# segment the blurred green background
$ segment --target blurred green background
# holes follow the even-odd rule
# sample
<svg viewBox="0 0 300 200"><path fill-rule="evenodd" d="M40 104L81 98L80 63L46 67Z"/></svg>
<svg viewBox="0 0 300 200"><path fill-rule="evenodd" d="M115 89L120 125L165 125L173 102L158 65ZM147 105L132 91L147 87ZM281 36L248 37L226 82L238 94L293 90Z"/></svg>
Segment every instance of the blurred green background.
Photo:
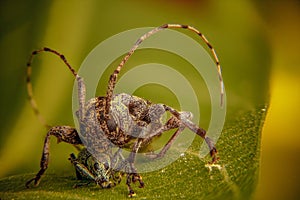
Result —
<svg viewBox="0 0 300 200"><path fill-rule="evenodd" d="M227 1L208 0L142 1L133 0L125 1L72 1L68 0L54 1L9 1L1 0L0 5L0 34L1 64L0 83L1 87L0 144L0 178L22 173L35 172L38 167L45 131L34 115L27 100L25 80L26 63L31 51L45 46L53 48L64 54L77 70L88 53L100 42L122 31L140 27L158 26L167 23L178 23L192 25L204 33L215 47L222 65L228 102L226 123L230 124L240 115L254 108L265 105L269 107L262 135L260 178L255 199L300 199L298 163L300 165L300 136L297 124L299 115L300 89L299 79L300 67L298 59L300 42L300 1L278 1L231 0ZM71 101L73 78L56 57L43 55L35 61L33 68L33 80L35 95L42 113L51 124L73 124ZM73 147L64 144L56 145L53 140L50 172L67 172L73 170L66 159L70 152L74 151ZM146 53L140 53L136 63L150 60ZM189 74L192 81L197 81L191 72L183 72ZM99 89L99 95L104 95L105 87ZM175 58L167 58L166 63L173 63ZM201 123L205 127L207 123L204 119ZM163 58L170 57L166 54Z"/></svg>

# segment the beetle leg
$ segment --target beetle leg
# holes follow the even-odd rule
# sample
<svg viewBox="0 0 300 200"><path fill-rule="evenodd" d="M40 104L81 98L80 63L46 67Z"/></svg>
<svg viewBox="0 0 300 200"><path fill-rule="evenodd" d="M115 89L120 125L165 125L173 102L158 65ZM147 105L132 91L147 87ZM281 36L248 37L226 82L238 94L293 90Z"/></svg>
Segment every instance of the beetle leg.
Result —
<svg viewBox="0 0 300 200"><path fill-rule="evenodd" d="M55 126L57 127L52 127L48 132L45 138L44 144L41 161L40 162L40 168L39 172L35 175L36 176L25 183L26 187L28 188L30 183L34 180L34 186L38 185L40 181L42 176L45 172L48 167L50 150L49 152L50 144L50 138L52 135L56 137L58 142L62 142L61 141L75 145L82 144L76 129L69 126Z"/></svg>
<svg viewBox="0 0 300 200"><path fill-rule="evenodd" d="M127 177L126 184L128 187L129 194L127 195L130 197L132 197L136 195L131 186L131 182L136 183L134 182L139 181L140 186L139 186L140 188L144 187L144 182L142 181L142 177L138 174L134 165L135 158L136 154L138 151L143 141L143 139L139 138L134 144L134 145L130 154L128 158L129 170Z"/></svg>
<svg viewBox="0 0 300 200"><path fill-rule="evenodd" d="M148 157L152 159L160 158L164 156L174 142L179 134L183 131L185 127L183 126L182 126L178 128L172 136L167 143L168 144L165 144L161 151L159 153L155 153L147 154Z"/></svg>
<svg viewBox="0 0 300 200"><path fill-rule="evenodd" d="M195 133L204 139L210 151L210 154L212 158L211 164L216 163L219 159L217 156L217 150L212 139L207 136L206 135L206 131L192 122L190 119L192 118L191 113L187 112L179 112L172 108L165 105L164 105L166 110L167 110L176 117L177 117L184 126L188 128Z"/></svg>
<svg viewBox="0 0 300 200"><path fill-rule="evenodd" d="M143 141L143 145L141 146L148 145L151 141L152 139L164 133L162 132L168 131L172 129L178 128L180 126L180 122L176 117L172 116L162 127L158 129L153 133L151 133L151 136L146 138Z"/></svg>
<svg viewBox="0 0 300 200"><path fill-rule="evenodd" d="M142 181L142 177L136 172L131 172L133 173L128 173L126 181L126 186L127 184L128 190L129 192L128 197L132 197L137 195L136 194L133 190L131 186L132 181L134 184L137 181L139 181L140 186L138 187L143 188L144 186L144 182ZM132 165L133 167L133 164Z"/></svg>

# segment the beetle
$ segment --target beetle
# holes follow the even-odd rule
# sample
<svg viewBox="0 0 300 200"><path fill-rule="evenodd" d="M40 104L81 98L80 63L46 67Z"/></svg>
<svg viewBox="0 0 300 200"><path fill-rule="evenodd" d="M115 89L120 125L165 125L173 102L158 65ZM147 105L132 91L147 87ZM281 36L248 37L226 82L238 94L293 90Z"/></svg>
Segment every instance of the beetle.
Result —
<svg viewBox="0 0 300 200"><path fill-rule="evenodd" d="M218 161L217 150L212 140L206 136L206 131L192 122L192 112L181 112L165 104L155 104L147 100L131 95L123 93L119 94L114 94L114 89L117 81L118 75L122 68L141 43L150 36L162 30L170 28L180 28L187 29L197 34L206 44L210 50L214 59L217 68L221 91L221 105L224 92L223 81L221 71L221 67L216 53L213 47L202 33L193 27L188 25L172 24L166 24L153 29L140 37L125 56L109 78L107 91L105 96L96 97L86 101L86 91L85 84L83 79L68 62L64 55L55 50L46 47L32 52L27 65L27 89L30 103L35 113L41 121L48 129L45 139L39 171L33 178L26 182L26 188L33 182L36 187L48 167L49 157L50 136L55 136L59 142L64 142L77 146L81 146L78 156L71 154L69 159L75 168L78 179L86 179L88 183L93 182L103 188L110 188L120 183L122 176L126 176L126 183L130 197L137 195L132 188L131 183L139 182L139 187L144 187L144 183L141 177L137 171L134 164L136 155L141 148L150 144L153 138L157 137L169 130L175 130L175 132L159 153L148 155L152 159L160 158L164 156L176 138L186 127L204 139L208 146L210 153L212 159L210 163L213 164ZM34 57L41 52L49 52L59 57L66 65L76 79L78 90L79 109L76 113L78 120L80 130L70 126L57 126L51 127L46 124L38 109L36 102L33 96L33 91L31 81L32 62ZM122 154L122 148L129 146L131 150L129 155L126 159ZM166 122L162 122L162 116L167 112L172 115ZM112 152L112 146L118 146L119 150ZM88 147L82 145L88 143Z"/></svg>

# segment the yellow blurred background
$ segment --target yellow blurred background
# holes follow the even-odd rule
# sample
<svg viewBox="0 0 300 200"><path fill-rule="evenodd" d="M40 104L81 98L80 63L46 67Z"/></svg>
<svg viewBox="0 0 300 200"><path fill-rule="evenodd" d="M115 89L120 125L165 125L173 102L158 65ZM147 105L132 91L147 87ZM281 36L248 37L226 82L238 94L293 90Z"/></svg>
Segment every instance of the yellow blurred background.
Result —
<svg viewBox="0 0 300 200"><path fill-rule="evenodd" d="M26 100L25 81L25 68L28 56L32 50L45 46L54 48L64 53L75 68L79 68L80 64L85 57L98 43L115 34L132 28L156 26L166 23L179 23L192 25L202 31L210 39L217 51L223 67L225 84L228 96L228 120L232 120L236 114L262 104L270 104L262 136L261 163L260 181L255 199L300 199L300 175L298 165L300 161L300 133L298 125L300 94L300 66L299 62L300 48L300 2L296 0L278 1L233 0L223 1L211 0L139 1L135 0L103 2L90 0L84 1L29 1L0 1L0 30L1 68L0 79L1 89L0 168L0 177L36 170L42 147L44 129L39 124ZM53 124L73 124L71 105L71 92L73 78L56 58L46 56L41 60L37 59L37 66L43 66L43 69L35 68L33 80L36 97L43 114ZM61 167L60 161L66 158L73 148L63 144L51 149L56 156L51 165L57 168ZM55 84L48 84L53 80L55 76Z"/></svg>
<svg viewBox="0 0 300 200"><path fill-rule="evenodd" d="M300 108L300 66L299 62L300 48L300 5L299 1L276 1L275 3L271 3L264 5L263 10L268 12L265 14L265 22L268 29L268 34L271 42L272 58L272 67L270 83L270 107L263 130L262 141L262 149L261 172L257 195L257 199L300 199L300 174L299 170L300 158L299 154L300 150L300 132L298 127Z"/></svg>

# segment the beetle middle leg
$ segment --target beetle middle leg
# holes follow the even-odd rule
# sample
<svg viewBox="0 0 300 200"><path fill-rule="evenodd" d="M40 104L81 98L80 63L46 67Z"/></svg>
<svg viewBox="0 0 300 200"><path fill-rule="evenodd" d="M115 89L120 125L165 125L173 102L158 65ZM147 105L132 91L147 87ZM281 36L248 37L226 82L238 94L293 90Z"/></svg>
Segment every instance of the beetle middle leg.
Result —
<svg viewBox="0 0 300 200"><path fill-rule="evenodd" d="M130 168L125 171L129 171L126 182L127 186L128 186L129 194L128 196L131 197L135 196L135 193L132 188L131 185L132 181L134 183L138 180L140 184L140 188L144 187L144 182L142 181L142 177L138 174L136 169L134 165L135 158L137 153L138 153L140 147L149 144L153 138L160 135L164 132L178 127L180 126L180 122L177 118L173 116L164 125L149 136L150 137L144 138L138 138L135 142L133 146L130 154L128 158L128 166L126 166ZM172 137L172 141L168 142L168 145L165 146L159 155L163 156L163 155L169 148L177 136L184 128L185 127L180 127ZM162 114L164 113L159 113Z"/></svg>
<svg viewBox="0 0 300 200"><path fill-rule="evenodd" d="M38 173L33 178L26 182L26 187L29 187L29 185L33 180L36 187L39 183L43 175L48 167L50 151L49 152L50 146L50 139L51 135L56 137L58 142L64 142L75 145L79 145L82 144L77 131L75 128L68 126L55 126L57 127L52 127L48 132L45 138L44 144L41 161L40 162L40 169Z"/></svg>

